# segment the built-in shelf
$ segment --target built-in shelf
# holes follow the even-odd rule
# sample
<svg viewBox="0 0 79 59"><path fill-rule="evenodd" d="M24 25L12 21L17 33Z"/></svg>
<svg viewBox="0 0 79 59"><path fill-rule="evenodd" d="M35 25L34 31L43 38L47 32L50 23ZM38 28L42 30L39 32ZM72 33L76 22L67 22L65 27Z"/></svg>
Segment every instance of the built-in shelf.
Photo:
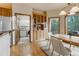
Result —
<svg viewBox="0 0 79 59"><path fill-rule="evenodd" d="M33 13L33 21L34 19L33 26L34 28L44 30L44 26L46 22L46 14L43 14Z"/></svg>

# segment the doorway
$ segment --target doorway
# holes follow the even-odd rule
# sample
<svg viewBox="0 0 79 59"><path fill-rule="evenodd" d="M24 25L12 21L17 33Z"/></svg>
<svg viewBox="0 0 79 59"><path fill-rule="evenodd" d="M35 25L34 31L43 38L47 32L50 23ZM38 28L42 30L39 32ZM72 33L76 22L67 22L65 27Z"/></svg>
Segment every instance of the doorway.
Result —
<svg viewBox="0 0 79 59"><path fill-rule="evenodd" d="M31 29L31 16L29 15L17 13L15 13L16 19L16 37L15 44L23 43L27 43L31 41L31 31L30 33Z"/></svg>

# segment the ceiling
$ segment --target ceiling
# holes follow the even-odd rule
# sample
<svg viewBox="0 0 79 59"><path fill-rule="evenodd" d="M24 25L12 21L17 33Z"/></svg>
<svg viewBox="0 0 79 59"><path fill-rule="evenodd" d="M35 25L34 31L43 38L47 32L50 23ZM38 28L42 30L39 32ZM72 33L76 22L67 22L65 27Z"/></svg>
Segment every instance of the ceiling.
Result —
<svg viewBox="0 0 79 59"><path fill-rule="evenodd" d="M54 10L61 9L68 3L25 3L24 5L28 6L32 8L33 8L40 10L47 11Z"/></svg>
<svg viewBox="0 0 79 59"><path fill-rule="evenodd" d="M43 11L58 10L64 8L65 5L67 5L67 3L16 3L16 4L19 4L21 8L21 5L22 5L22 8L24 6L24 7L27 7L27 6L31 8L38 9L38 10L43 10ZM0 7L3 7L3 8L9 8L9 9L12 9L12 4L11 3L0 3ZM15 4L15 3L14 3Z"/></svg>

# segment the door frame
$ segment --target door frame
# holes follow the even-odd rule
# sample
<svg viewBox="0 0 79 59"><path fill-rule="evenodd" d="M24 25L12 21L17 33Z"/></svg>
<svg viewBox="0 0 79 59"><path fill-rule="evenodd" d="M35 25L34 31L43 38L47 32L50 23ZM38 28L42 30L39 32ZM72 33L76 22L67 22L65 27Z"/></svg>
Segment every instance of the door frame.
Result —
<svg viewBox="0 0 79 59"><path fill-rule="evenodd" d="M16 25L17 25L17 15L21 15L28 16L30 17L30 31L29 42L31 42L31 19L31 15L19 13L15 13L15 19L16 17L15 24ZM15 45L19 43L18 42L16 35L16 30L15 32ZM16 28L18 26L14 27ZM19 35L20 35L20 34L19 33ZM19 38L19 40L20 40L20 39Z"/></svg>

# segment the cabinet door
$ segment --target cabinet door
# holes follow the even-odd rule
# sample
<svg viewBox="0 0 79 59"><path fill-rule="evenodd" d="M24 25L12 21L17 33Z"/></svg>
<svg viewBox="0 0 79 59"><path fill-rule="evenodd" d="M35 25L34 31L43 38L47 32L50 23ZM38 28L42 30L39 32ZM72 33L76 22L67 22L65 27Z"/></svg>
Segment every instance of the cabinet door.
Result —
<svg viewBox="0 0 79 59"><path fill-rule="evenodd" d="M3 31L7 31L11 30L11 22L10 17L3 16L3 26L2 24L3 28L2 29Z"/></svg>
<svg viewBox="0 0 79 59"><path fill-rule="evenodd" d="M6 31L11 30L11 15L12 13L10 9L2 8L0 8L0 31Z"/></svg>

